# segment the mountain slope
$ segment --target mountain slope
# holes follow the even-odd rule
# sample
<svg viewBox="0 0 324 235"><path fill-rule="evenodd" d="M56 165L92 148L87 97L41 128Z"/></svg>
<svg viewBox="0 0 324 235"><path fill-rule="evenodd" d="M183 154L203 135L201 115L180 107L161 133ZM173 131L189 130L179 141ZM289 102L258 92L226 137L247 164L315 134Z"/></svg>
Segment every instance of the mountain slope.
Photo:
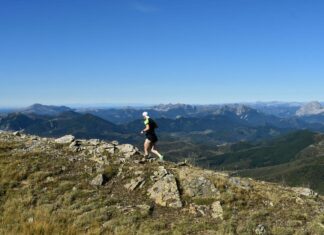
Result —
<svg viewBox="0 0 324 235"><path fill-rule="evenodd" d="M307 131L298 131L260 144L229 152L224 154L201 158L197 160L197 164L214 169L224 169L234 171L235 174L276 182L284 182L288 185L295 186L300 186L305 185L324 194L324 170L323 165L324 157L324 135L319 134Z"/></svg>
<svg viewBox="0 0 324 235"><path fill-rule="evenodd" d="M317 134L307 131L300 131L281 136L273 140L268 141L259 145L249 148L222 155L212 158L203 160L211 167L226 169L231 170L245 169L275 165L288 162L295 159L296 154L311 144L315 143L315 135Z"/></svg>
<svg viewBox="0 0 324 235"><path fill-rule="evenodd" d="M290 188L275 184L228 176L226 173L209 171L183 164L163 163L152 160L145 160L134 147L127 145L117 145L110 142L81 140L73 141L70 136L56 140L21 134L14 135L9 132L1 132L0 140L0 234L7 234L158 234L291 234L324 234L324 198L306 188Z"/></svg>
<svg viewBox="0 0 324 235"><path fill-rule="evenodd" d="M248 176L260 179L277 182L283 182L289 185L293 186L300 185L304 185L312 188L324 194L324 135L317 135L315 143L308 146L296 154L293 160L287 163L268 167L264 167L256 169L241 170L237 173L242 176Z"/></svg>

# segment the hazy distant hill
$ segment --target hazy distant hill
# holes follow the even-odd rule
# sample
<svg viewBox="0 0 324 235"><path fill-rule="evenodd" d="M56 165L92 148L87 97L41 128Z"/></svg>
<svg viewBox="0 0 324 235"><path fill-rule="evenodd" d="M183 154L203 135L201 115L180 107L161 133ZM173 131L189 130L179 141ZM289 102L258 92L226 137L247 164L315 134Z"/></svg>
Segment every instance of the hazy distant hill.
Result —
<svg viewBox="0 0 324 235"><path fill-rule="evenodd" d="M282 118L288 118L292 117L296 115L296 111L303 105L303 103L295 102L257 102L255 103L250 103L246 104L246 105L259 111L263 113L276 116Z"/></svg>
<svg viewBox="0 0 324 235"><path fill-rule="evenodd" d="M17 110L17 112L25 114L33 114L49 116L56 116L62 113L72 111L74 110L70 108L65 106L60 106L46 105L38 104L34 104L26 108L19 110Z"/></svg>
<svg viewBox="0 0 324 235"><path fill-rule="evenodd" d="M116 125L93 115L89 114L81 114L74 112L71 111L62 113L55 117L32 114L14 113L0 119L0 129L7 130L23 130L27 133L35 134L43 136L60 136L69 133L73 134L79 138L116 138L117 134L123 133L123 130Z"/></svg>
<svg viewBox="0 0 324 235"><path fill-rule="evenodd" d="M319 102L315 101L313 102L311 102L304 105L299 109L296 111L296 115L299 116L303 116L320 115L324 115L324 107Z"/></svg>

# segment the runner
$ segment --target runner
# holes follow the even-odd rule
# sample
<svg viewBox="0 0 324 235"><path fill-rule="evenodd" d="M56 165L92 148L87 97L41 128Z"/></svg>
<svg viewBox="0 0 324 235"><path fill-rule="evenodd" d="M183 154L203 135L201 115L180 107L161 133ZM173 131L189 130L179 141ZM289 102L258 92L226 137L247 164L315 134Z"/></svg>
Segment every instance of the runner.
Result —
<svg viewBox="0 0 324 235"><path fill-rule="evenodd" d="M158 127L154 120L149 117L147 112L143 112L144 123L145 127L146 128L141 131L142 134L145 133L146 137L144 144L144 156L147 157L148 157L150 151L159 157L160 160L163 161L163 156L157 151L156 147L156 143L158 140L157 135L156 137L155 129Z"/></svg>

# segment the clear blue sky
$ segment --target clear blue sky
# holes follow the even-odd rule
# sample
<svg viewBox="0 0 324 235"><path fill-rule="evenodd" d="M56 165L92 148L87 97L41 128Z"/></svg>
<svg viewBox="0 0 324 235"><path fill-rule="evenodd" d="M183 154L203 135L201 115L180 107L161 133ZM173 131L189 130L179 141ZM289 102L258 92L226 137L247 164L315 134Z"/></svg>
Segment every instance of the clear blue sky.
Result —
<svg viewBox="0 0 324 235"><path fill-rule="evenodd" d="M318 0L71 0L0 0L0 106L28 105L37 102L46 104L99 103L212 103L273 100L292 101L324 100L324 1Z"/></svg>

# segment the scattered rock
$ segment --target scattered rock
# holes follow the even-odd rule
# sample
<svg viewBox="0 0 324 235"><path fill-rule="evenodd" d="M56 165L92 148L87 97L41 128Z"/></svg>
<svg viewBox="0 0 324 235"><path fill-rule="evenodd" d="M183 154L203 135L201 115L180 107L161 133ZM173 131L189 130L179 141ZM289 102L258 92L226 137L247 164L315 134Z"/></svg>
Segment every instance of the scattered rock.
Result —
<svg viewBox="0 0 324 235"><path fill-rule="evenodd" d="M89 159L98 163L98 164L105 165L109 165L109 162L107 156L97 156L95 155L91 158Z"/></svg>
<svg viewBox="0 0 324 235"><path fill-rule="evenodd" d="M294 187L290 189L294 190L293 191L300 195L310 197L314 197L314 198L318 196L318 193L317 193L312 190L308 188L300 187Z"/></svg>
<svg viewBox="0 0 324 235"><path fill-rule="evenodd" d="M100 144L100 140L98 139L90 139L89 141L88 139L88 144L94 146L98 146Z"/></svg>
<svg viewBox="0 0 324 235"><path fill-rule="evenodd" d="M265 226L261 224L259 224L255 230L255 234L258 235L266 235L267 233Z"/></svg>
<svg viewBox="0 0 324 235"><path fill-rule="evenodd" d="M179 173L179 177L181 180L181 185L183 189L184 194L191 197L215 197L220 195L219 190L217 190L214 184L208 179L203 176L200 176L194 173L193 172L190 168L185 168L187 169L180 170Z"/></svg>
<svg viewBox="0 0 324 235"><path fill-rule="evenodd" d="M16 131L12 133L14 134L12 135L20 137L21 136L21 132L20 131Z"/></svg>
<svg viewBox="0 0 324 235"><path fill-rule="evenodd" d="M157 171L154 171L152 176L151 177L150 176L151 180L156 181L162 178L169 173L167 171L164 167L165 166L159 166Z"/></svg>
<svg viewBox="0 0 324 235"><path fill-rule="evenodd" d="M69 146L70 149L72 149L72 151L77 152L81 150L81 149L80 147L82 142L79 140L74 140Z"/></svg>
<svg viewBox="0 0 324 235"><path fill-rule="evenodd" d="M39 140L39 137L35 136L33 136L32 135L31 140L35 141Z"/></svg>
<svg viewBox="0 0 324 235"><path fill-rule="evenodd" d="M61 144L68 144L72 143L75 139L75 137L71 135L65 135L65 136L55 139L55 142Z"/></svg>
<svg viewBox="0 0 324 235"><path fill-rule="evenodd" d="M123 186L130 191L132 191L136 189L136 188L144 182L145 178L141 176L139 176L136 178L131 180L131 182Z"/></svg>
<svg viewBox="0 0 324 235"><path fill-rule="evenodd" d="M31 218L28 218L27 222L29 223L33 223L34 222L34 218L33 217L29 217Z"/></svg>
<svg viewBox="0 0 324 235"><path fill-rule="evenodd" d="M115 154L116 147L115 146L115 145L107 143L103 144L102 144L99 149L101 152L107 151L109 154Z"/></svg>
<svg viewBox="0 0 324 235"><path fill-rule="evenodd" d="M137 175L143 175L143 171L137 170L139 171L135 171L134 174Z"/></svg>
<svg viewBox="0 0 324 235"><path fill-rule="evenodd" d="M239 188L247 190L251 189L251 185L249 181L242 179L238 177L231 177L229 180L230 183L235 186Z"/></svg>
<svg viewBox="0 0 324 235"><path fill-rule="evenodd" d="M124 154L124 157L128 158L132 156L133 156L139 152L137 148L130 144L121 144L123 145L118 145L116 146L119 151L123 156Z"/></svg>
<svg viewBox="0 0 324 235"><path fill-rule="evenodd" d="M185 161L177 163L177 166L181 167L182 166L191 166L186 162L188 161Z"/></svg>
<svg viewBox="0 0 324 235"><path fill-rule="evenodd" d="M215 201L211 206L212 213L211 216L216 219L220 219L223 220L223 209L221 205L220 201Z"/></svg>
<svg viewBox="0 0 324 235"><path fill-rule="evenodd" d="M177 208L181 208L182 206L182 202L181 202L176 180L173 174L168 174L153 184L153 186L148 190L148 194L152 200L153 199L159 205L169 207Z"/></svg>
<svg viewBox="0 0 324 235"><path fill-rule="evenodd" d="M99 186L103 185L106 181L107 180L105 176L102 174L98 174L90 183L90 184L95 186Z"/></svg>
<svg viewBox="0 0 324 235"><path fill-rule="evenodd" d="M46 178L46 181L49 182L54 182L54 178L49 176L49 177Z"/></svg>
<svg viewBox="0 0 324 235"><path fill-rule="evenodd" d="M296 198L296 203L300 205L303 205L304 204L304 200L299 197Z"/></svg>
<svg viewBox="0 0 324 235"><path fill-rule="evenodd" d="M206 197L210 197L214 196L219 195L219 191L217 190L212 182L205 178L201 176L201 177L190 179L183 181L183 185L184 191L185 194L191 197L200 196Z"/></svg>
<svg viewBox="0 0 324 235"><path fill-rule="evenodd" d="M210 206L202 205L197 205L192 203L192 204L189 205L189 213L193 214L197 216L207 216L210 212Z"/></svg>
<svg viewBox="0 0 324 235"><path fill-rule="evenodd" d="M119 142L115 140L116 141L113 141L110 143L116 146L119 145Z"/></svg>
<svg viewBox="0 0 324 235"><path fill-rule="evenodd" d="M153 206L144 204L142 205L136 205L136 207L140 209L141 214L148 214L153 210Z"/></svg>

